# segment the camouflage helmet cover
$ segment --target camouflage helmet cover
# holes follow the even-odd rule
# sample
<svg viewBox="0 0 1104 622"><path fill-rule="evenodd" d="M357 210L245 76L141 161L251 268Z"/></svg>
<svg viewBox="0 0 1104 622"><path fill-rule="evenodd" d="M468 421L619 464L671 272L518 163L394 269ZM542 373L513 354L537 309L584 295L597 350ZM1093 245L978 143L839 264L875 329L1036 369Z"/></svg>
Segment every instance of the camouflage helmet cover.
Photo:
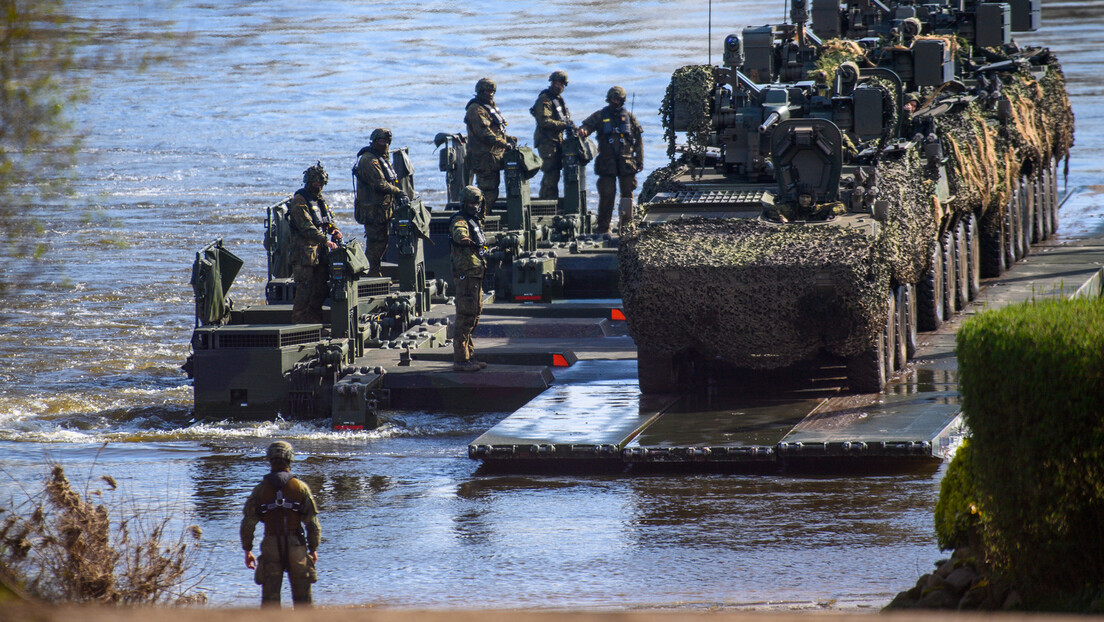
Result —
<svg viewBox="0 0 1104 622"><path fill-rule="evenodd" d="M468 185L461 190L460 195L460 199L462 204L466 205L470 203L477 203L483 200L483 192L476 186L472 185Z"/></svg>
<svg viewBox="0 0 1104 622"><path fill-rule="evenodd" d="M281 459L290 462L293 460L294 456L292 446L288 443L284 441L277 441L270 444L266 451L266 458L270 460L277 459Z"/></svg>
<svg viewBox="0 0 1104 622"><path fill-rule="evenodd" d="M496 92L497 88L494 81L488 78L482 78L477 81L476 85L475 90L477 94L486 91Z"/></svg>
<svg viewBox="0 0 1104 622"><path fill-rule="evenodd" d="M560 82L567 86L568 82L568 77L565 71L556 70L549 77L549 82Z"/></svg>
<svg viewBox="0 0 1104 622"><path fill-rule="evenodd" d="M328 182L328 175L319 160L316 165L310 167L303 172L303 182L308 185L313 181L319 181L324 187Z"/></svg>
<svg viewBox="0 0 1104 622"><path fill-rule="evenodd" d="M611 102L615 98L623 102L625 101L627 97L625 89L619 86L615 86L610 88L607 94L606 101Z"/></svg>
<svg viewBox="0 0 1104 622"><path fill-rule="evenodd" d="M370 140L374 142L379 139L384 139L391 143L392 137L392 133L389 129L385 128L376 128L370 135Z"/></svg>

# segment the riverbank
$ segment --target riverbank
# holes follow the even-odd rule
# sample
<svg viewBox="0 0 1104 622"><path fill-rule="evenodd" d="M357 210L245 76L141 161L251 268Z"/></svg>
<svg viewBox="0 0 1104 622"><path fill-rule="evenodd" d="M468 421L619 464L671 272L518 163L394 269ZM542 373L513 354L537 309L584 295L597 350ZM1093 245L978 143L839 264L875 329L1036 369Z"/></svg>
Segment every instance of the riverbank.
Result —
<svg viewBox="0 0 1104 622"><path fill-rule="evenodd" d="M894 622L977 622L978 614L953 612L941 613L928 612L887 614L823 612L769 612L749 611L727 612L669 612L632 611L614 612L491 610L452 611L427 611L348 608L316 608L309 610L212 609L60 607L17 606L0 608L0 622L131 622L145 621L155 617L160 622L270 622L274 619L294 621L361 622L684 622L808 622L813 618L835 622L869 622L873 616ZM1009 613L1000 615L1000 622L1044 622L1068 617L1049 614ZM1104 616L1077 616L1078 621L1104 620Z"/></svg>

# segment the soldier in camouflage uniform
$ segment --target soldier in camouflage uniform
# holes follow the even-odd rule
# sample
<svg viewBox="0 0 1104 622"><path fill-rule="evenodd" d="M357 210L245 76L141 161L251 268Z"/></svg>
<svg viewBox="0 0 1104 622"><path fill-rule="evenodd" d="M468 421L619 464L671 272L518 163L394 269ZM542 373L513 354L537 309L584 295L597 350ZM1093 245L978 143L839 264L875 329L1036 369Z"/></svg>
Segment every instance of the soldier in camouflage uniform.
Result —
<svg viewBox="0 0 1104 622"><path fill-rule="evenodd" d="M454 326L454 370L467 372L478 371L487 365L473 358L474 350L471 335L478 322L482 307L482 282L486 266L486 243L481 220L483 196L478 187L469 185L462 190L460 198L461 207L450 219L450 235L451 261L455 292L456 319Z"/></svg>
<svg viewBox="0 0 1104 622"><path fill-rule="evenodd" d="M377 277L382 276L380 266L389 242L389 229L395 205L404 192L397 184L398 178L390 162L389 149L393 134L387 129L378 127L370 135L371 144L359 151L357 163L353 169L356 188L354 211L357 221L365 225L366 255L370 264L370 276Z"/></svg>
<svg viewBox="0 0 1104 622"><path fill-rule="evenodd" d="M505 133L506 121L493 101L497 86L489 78L481 78L476 85L476 96L467 103L465 118L468 136L467 158L469 170L474 171L476 184L481 191L488 211L492 209L498 197L505 151L508 146L516 146L518 139Z"/></svg>
<svg viewBox="0 0 1104 622"><path fill-rule="evenodd" d="M321 191L328 181L328 176L320 162L303 172L304 187L296 191L287 205L291 231L291 256L292 272L296 288L291 319L293 323L322 323L322 306L327 294L328 270L327 252L336 248L336 243L342 239L342 235L335 225L334 215L321 196Z"/></svg>
<svg viewBox="0 0 1104 622"><path fill-rule="evenodd" d="M290 466L294 456L291 445L281 440L270 444L265 454L272 469L252 491L246 502L240 529L241 544L245 552L245 563L248 568L255 569L255 581L262 586L262 606L280 606L281 593L284 571L288 574L294 606L310 606L312 602L312 585L316 580L317 549L320 543L320 528L315 501L307 484L291 475ZM260 558L255 558L252 552L255 528L258 522L264 522L265 533L260 546Z"/></svg>
<svg viewBox="0 0 1104 622"><path fill-rule="evenodd" d="M550 86L541 92L530 111L536 120L536 129L534 135L534 142L542 159L542 180L539 195L540 199L559 199L558 188L562 165L562 144L564 131L573 126L568 109L561 95L568 84L567 74L562 71L554 71L549 78Z"/></svg>
<svg viewBox="0 0 1104 622"><path fill-rule="evenodd" d="M621 86L615 86L608 90L606 101L609 105L589 116L580 126L579 133L582 138L596 131L599 151L595 161L595 171L598 176L597 185L600 200L595 233L609 233L615 194L619 183L621 197L631 199L637 186L636 173L643 171L643 155L642 128L630 111L624 109L627 94Z"/></svg>

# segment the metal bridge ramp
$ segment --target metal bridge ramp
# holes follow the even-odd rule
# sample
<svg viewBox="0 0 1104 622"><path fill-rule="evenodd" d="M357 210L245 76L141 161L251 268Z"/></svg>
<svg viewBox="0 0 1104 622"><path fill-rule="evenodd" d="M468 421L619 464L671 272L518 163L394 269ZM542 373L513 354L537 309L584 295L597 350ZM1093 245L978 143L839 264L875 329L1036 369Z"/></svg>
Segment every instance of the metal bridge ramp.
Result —
<svg viewBox="0 0 1104 622"><path fill-rule="evenodd" d="M635 360L601 361L580 361L568 369L556 370L556 383L468 445L469 456L487 463L538 460L569 460L621 462L623 447L678 399L678 395L641 395L637 381Z"/></svg>

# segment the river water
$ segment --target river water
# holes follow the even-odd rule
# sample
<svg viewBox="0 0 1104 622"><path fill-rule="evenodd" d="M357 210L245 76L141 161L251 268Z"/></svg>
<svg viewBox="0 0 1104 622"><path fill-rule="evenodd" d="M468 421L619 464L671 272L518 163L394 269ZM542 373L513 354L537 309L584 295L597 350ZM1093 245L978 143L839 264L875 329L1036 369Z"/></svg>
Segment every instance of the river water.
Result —
<svg viewBox="0 0 1104 622"><path fill-rule="evenodd" d="M646 169L665 163L657 111L669 76L678 66L718 60L725 33L784 19L785 5L749 0L711 3L713 50L709 50L709 2L596 0L452 2L83 0L74 9L93 26L112 65L86 74L89 98L72 115L86 137L71 203L42 206L25 214L42 226L50 251L33 269L38 275L0 304L0 502L19 501L45 472L44 461L59 460L77 482L109 473L122 485L113 495L204 529L200 587L215 606L252 606L259 598L236 539L241 503L264 471L262 449L274 438L291 440L302 458L295 468L318 494L324 529L316 603L445 608L865 608L882 606L940 559L931 520L943 467L914 473L815 477L786 475L600 476L484 476L466 456L466 444L506 414L394 413L381 429L365 433L330 433L323 422L196 422L190 418L191 388L180 371L193 323L189 269L196 250L218 237L247 263L230 293L238 305L262 302L265 264L261 240L263 208L298 188L302 170L319 159L331 174L328 195L347 231L354 232L349 166L374 126L392 128L396 147L409 146L422 196L433 206L443 203L444 182L431 141L438 131L462 132L463 107L479 77L493 77L511 133L531 143L530 105L553 69L570 73L567 102L577 119L598 109L612 84L624 85L646 133ZM1044 2L1044 29L1016 37L1021 43L1048 45L1062 58L1078 122L1068 184L1078 191L1062 209L1062 237L1100 233L1104 154L1098 42L1104 37L1104 2ZM163 55L167 60L138 68L143 54Z"/></svg>

